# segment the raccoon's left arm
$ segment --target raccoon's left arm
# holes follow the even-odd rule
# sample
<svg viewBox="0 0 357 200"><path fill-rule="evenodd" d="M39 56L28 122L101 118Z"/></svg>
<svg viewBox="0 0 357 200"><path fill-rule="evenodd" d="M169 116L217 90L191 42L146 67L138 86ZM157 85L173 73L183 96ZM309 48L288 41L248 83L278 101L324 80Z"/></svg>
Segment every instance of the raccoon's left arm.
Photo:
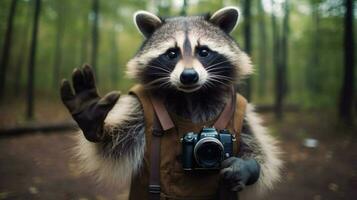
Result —
<svg viewBox="0 0 357 200"><path fill-rule="evenodd" d="M262 126L262 121L258 115L254 111L254 107L250 104L248 104L246 111L243 127L240 139L241 145L240 144L239 157L246 159L255 159L260 165L260 176L258 180L254 185L249 187L254 187L260 191L263 191L267 189L272 189L274 185L280 178L282 165L282 161L280 157L281 152L279 147L277 146L277 142L268 132L266 128Z"/></svg>

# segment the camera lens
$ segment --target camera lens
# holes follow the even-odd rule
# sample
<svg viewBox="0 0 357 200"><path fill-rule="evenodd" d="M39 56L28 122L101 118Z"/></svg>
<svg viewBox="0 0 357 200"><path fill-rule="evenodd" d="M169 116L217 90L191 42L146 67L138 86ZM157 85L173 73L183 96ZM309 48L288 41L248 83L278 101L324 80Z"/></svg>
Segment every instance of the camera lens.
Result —
<svg viewBox="0 0 357 200"><path fill-rule="evenodd" d="M196 145L194 150L194 154L196 161L201 167L208 168L218 167L223 158L223 146L221 142L215 138L202 138Z"/></svg>

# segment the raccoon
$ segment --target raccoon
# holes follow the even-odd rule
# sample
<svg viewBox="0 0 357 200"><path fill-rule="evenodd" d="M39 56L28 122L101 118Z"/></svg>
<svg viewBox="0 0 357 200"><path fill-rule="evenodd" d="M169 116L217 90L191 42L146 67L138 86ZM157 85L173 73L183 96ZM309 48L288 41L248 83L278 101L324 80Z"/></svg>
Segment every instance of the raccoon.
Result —
<svg viewBox="0 0 357 200"><path fill-rule="evenodd" d="M216 11L213 15L161 18L147 11L139 11L134 14L134 23L145 39L142 45L136 54L127 64L127 75L138 82L155 96L163 101L168 111L196 123L203 122L214 119L220 114L230 96L231 86L237 84L254 71L249 56L241 50L233 38L229 35L236 27L239 21L239 10L234 7L227 7ZM143 108L139 100L134 95L123 95L119 98L120 94L116 92L110 93L103 97L99 96L96 89L93 73L90 67L86 65L81 69L75 69L73 73L73 92L69 81L63 80L61 87L61 95L64 103L70 111L81 130L77 137L76 154L81 163L82 170L87 173L93 173L99 181L103 181L120 188L129 188L132 176L139 172L142 167L146 147L145 134L145 122ZM267 130L261 124L261 120L254 110L254 105L248 104L245 114L240 144L239 158L243 160L252 159L258 163L260 176L255 184L246 188L241 193L242 197L257 194L256 190L262 192L272 188L279 179L282 165L280 157L281 152L276 140L268 134Z"/></svg>

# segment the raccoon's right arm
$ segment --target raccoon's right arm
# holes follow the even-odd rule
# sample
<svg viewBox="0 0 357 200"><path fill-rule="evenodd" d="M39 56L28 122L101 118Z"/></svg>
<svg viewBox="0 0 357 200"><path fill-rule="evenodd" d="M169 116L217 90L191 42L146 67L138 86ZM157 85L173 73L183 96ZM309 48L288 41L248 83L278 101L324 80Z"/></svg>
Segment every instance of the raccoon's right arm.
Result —
<svg viewBox="0 0 357 200"><path fill-rule="evenodd" d="M88 65L81 69L75 69L72 75L74 92L72 90L69 81L64 80L61 86L61 94L62 100L74 118L81 130L77 137L76 153L81 163L81 170L95 175L99 180L103 180L114 182L113 184L124 186L131 179L131 173L136 171L140 166L143 159L145 142L143 110L140 103L136 97L129 95L124 96L119 99L119 94L115 92L110 93L102 98L98 95L94 79L93 71Z"/></svg>
<svg viewBox="0 0 357 200"><path fill-rule="evenodd" d="M104 122L104 126L101 134L106 135L105 140L95 143L86 140L81 130L76 139L78 143L75 148L75 152L76 156L80 162L81 171L87 173L93 174L101 182L105 182L118 187L127 186L130 182L132 173L136 173L142 164L144 156L145 144L145 127L143 110L139 101L134 95L126 95L119 98L119 99L107 116Z"/></svg>

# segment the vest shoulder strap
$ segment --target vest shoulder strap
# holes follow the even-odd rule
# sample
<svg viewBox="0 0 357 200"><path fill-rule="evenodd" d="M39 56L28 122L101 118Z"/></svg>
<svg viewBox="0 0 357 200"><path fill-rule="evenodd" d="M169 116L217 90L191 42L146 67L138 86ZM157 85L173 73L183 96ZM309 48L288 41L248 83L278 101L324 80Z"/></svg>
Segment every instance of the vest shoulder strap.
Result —
<svg viewBox="0 0 357 200"><path fill-rule="evenodd" d="M235 121L234 126L234 130L236 133L240 133L242 129L247 105L248 103L246 99L241 95L237 93L236 96L236 106L234 119Z"/></svg>
<svg viewBox="0 0 357 200"><path fill-rule="evenodd" d="M142 85L138 84L134 86L129 90L129 94L132 95L136 96L139 100L143 109L145 122L146 132L153 129L154 111L150 98L148 92L144 89Z"/></svg>
<svg viewBox="0 0 357 200"><path fill-rule="evenodd" d="M146 128L146 143L148 150L150 147L150 152L149 157L148 164L150 171L149 170L148 191L148 199L153 200L159 200L160 198L161 187L160 184L160 137L164 129L165 131L166 126L170 126L170 121L165 121L164 122L165 129L161 126L162 122L162 117L165 119L166 110L160 107L160 103L155 99L151 98L151 96L148 92L144 90L143 86L139 85L135 85L132 89L131 87L129 94L137 96L142 105L144 111L144 115ZM152 134L149 133L152 132Z"/></svg>

